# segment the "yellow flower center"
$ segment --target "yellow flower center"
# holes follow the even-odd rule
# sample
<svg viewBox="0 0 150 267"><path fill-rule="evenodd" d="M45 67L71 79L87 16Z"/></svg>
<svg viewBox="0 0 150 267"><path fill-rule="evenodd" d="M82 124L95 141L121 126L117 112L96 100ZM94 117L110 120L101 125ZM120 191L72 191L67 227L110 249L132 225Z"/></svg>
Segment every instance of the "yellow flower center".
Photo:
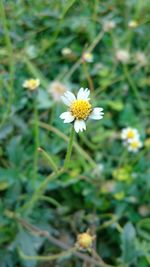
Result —
<svg viewBox="0 0 150 267"><path fill-rule="evenodd" d="M71 104L70 109L70 110L72 114L76 119L80 120L84 120L88 117L92 110L91 104L88 101L84 100L76 100Z"/></svg>
<svg viewBox="0 0 150 267"><path fill-rule="evenodd" d="M36 88L37 85L37 81L33 79L32 79L28 81L28 86L33 89Z"/></svg>
<svg viewBox="0 0 150 267"><path fill-rule="evenodd" d="M134 149L135 149L139 147L139 142L138 141L134 141L129 145Z"/></svg>
<svg viewBox="0 0 150 267"><path fill-rule="evenodd" d="M128 139L134 138L135 135L133 130L129 130L127 134L127 138L130 138Z"/></svg>
<svg viewBox="0 0 150 267"><path fill-rule="evenodd" d="M39 85L39 80L37 79L28 79L30 80L26 80L24 84L24 87L30 89L31 90L35 90Z"/></svg>

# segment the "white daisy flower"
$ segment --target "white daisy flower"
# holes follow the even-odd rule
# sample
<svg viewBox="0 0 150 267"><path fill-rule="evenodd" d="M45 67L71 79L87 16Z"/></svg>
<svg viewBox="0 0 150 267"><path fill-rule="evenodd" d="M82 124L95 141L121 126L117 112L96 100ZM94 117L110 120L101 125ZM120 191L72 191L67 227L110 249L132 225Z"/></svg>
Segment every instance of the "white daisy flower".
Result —
<svg viewBox="0 0 150 267"><path fill-rule="evenodd" d="M116 27L116 25L115 21L111 20L110 21L106 20L105 22L104 20L103 27L104 31L108 32Z"/></svg>
<svg viewBox="0 0 150 267"><path fill-rule="evenodd" d="M86 130L86 121L88 118L91 119L98 120L102 119L104 114L103 112L103 108L98 107L94 108L92 108L92 106L89 101L90 100L89 96L90 94L90 90L82 88L80 88L76 97L72 92L68 91L61 97L63 101L69 108L70 109L66 112L65 112L60 115L60 118L64 120L64 123L70 123L74 122L74 128L77 133L80 131Z"/></svg>
<svg viewBox="0 0 150 267"><path fill-rule="evenodd" d="M72 52L72 50L70 48L66 47L64 48L63 48L61 52L63 56L67 56L71 54Z"/></svg>
<svg viewBox="0 0 150 267"><path fill-rule="evenodd" d="M48 89L48 92L52 95L53 99L55 102L59 102L61 100L61 96L67 91L67 87L63 84L58 81L53 81L50 85Z"/></svg>
<svg viewBox="0 0 150 267"><path fill-rule="evenodd" d="M130 55L128 51L123 49L118 50L116 51L116 55L115 55L117 60L123 63L128 63L130 59Z"/></svg>
<svg viewBox="0 0 150 267"><path fill-rule="evenodd" d="M129 127L122 129L121 134L121 139L128 142L130 140L135 138L139 138L139 133L137 129Z"/></svg>
<svg viewBox="0 0 150 267"><path fill-rule="evenodd" d="M143 145L139 138L133 138L135 139L131 139L128 143L128 151L132 152L137 153L139 150Z"/></svg>
<svg viewBox="0 0 150 267"><path fill-rule="evenodd" d="M138 62L140 66L145 66L147 64L147 60L146 56L143 52L139 51L135 54L135 58L137 62L137 64Z"/></svg>

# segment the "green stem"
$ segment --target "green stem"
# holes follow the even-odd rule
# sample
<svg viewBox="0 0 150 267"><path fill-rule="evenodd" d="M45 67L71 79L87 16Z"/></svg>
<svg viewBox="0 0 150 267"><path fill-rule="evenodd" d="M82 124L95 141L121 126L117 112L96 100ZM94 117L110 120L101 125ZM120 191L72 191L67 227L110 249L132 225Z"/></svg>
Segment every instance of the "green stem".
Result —
<svg viewBox="0 0 150 267"><path fill-rule="evenodd" d="M80 66L82 63L82 55L81 58L78 59L70 69L70 71L65 74L67 75L64 75L64 79L67 80L71 79L70 78L73 74ZM92 52L97 45L103 37L104 33L102 30L95 38L93 42L91 44L87 49L86 51L88 52Z"/></svg>
<svg viewBox="0 0 150 267"><path fill-rule="evenodd" d="M104 34L103 29L102 31L98 33L98 34L95 38L94 40L89 47L88 46L87 52L92 52L97 45L103 37Z"/></svg>
<svg viewBox="0 0 150 267"><path fill-rule="evenodd" d="M34 173L33 177L34 181L36 180L38 167L38 155L39 139L39 133L38 118L37 100L37 95L35 95L34 104L34 140L35 138L34 145L34 164L33 168L34 172L32 173Z"/></svg>
<svg viewBox="0 0 150 267"><path fill-rule="evenodd" d="M92 79L89 73L88 68L86 62L83 62L83 69L86 77L89 85L89 89L93 92L94 91L94 87Z"/></svg>
<svg viewBox="0 0 150 267"><path fill-rule="evenodd" d="M44 195L40 197L40 200L45 201L53 205L57 208L62 208L63 206L57 201L53 198L52 197L44 196Z"/></svg>
<svg viewBox="0 0 150 267"><path fill-rule="evenodd" d="M44 76L38 67L29 59L25 56L23 58L23 62L24 62L28 70L32 75L34 77L38 77L40 79L40 83L42 86L43 87L47 89L48 85L49 85L49 81Z"/></svg>
<svg viewBox="0 0 150 267"><path fill-rule="evenodd" d="M71 8L74 4L77 1L75 0L69 0L64 8L64 9L61 16L60 15L60 20L58 21L56 30L52 36L50 42L48 42L48 43L44 48L42 53L45 53L47 49L50 49L55 43L59 34L60 33L62 28L62 24L66 15Z"/></svg>
<svg viewBox="0 0 150 267"><path fill-rule="evenodd" d="M85 151L83 149L80 145L75 142L73 142L73 146L76 150L82 157L80 157L84 160L86 159L91 166L91 167L95 168L97 165L95 161L91 158L89 154ZM70 141L69 140L69 139L66 135L56 128L52 126L42 122L39 122L39 126L42 127L42 128L54 133L56 135L60 138L64 140L66 142Z"/></svg>
<svg viewBox="0 0 150 267"><path fill-rule="evenodd" d="M128 150L125 148L124 147L124 152L122 154L119 159L118 166L119 169L122 165L123 164L125 164L128 154Z"/></svg>
<svg viewBox="0 0 150 267"><path fill-rule="evenodd" d="M54 260L59 259L63 257L69 256L71 254L77 250L78 249L74 247L69 249L68 250L54 255L44 256L29 256L24 254L22 250L18 248L18 252L19 252L21 258L28 260L46 261Z"/></svg>
<svg viewBox="0 0 150 267"><path fill-rule="evenodd" d="M74 135L75 131L73 125L71 131L70 135L69 142L68 146L65 160L64 164L64 168L67 169L70 161L72 151L73 143Z"/></svg>
<svg viewBox="0 0 150 267"><path fill-rule="evenodd" d="M93 257L94 258L99 262L101 267L115 267L104 262L100 255L98 254L94 248L93 248L88 252L92 252L91 253Z"/></svg>
<svg viewBox="0 0 150 267"><path fill-rule="evenodd" d="M20 209L22 210L26 209L31 211L31 210L36 202L40 199L47 187L50 181L52 181L59 177L60 175L64 173L64 169L60 169L57 173L53 173L48 176L47 177L41 184L38 189L34 192L30 200L25 203Z"/></svg>
<svg viewBox="0 0 150 267"><path fill-rule="evenodd" d="M138 101L140 109L142 110L140 111L144 113L142 114L145 114L145 108L142 101L137 88L136 85L135 85L133 80L131 76L130 75L129 70L128 72L128 67L124 64L123 63L123 68L124 74L129 83L130 87L131 85L131 89L132 89L134 94Z"/></svg>
<svg viewBox="0 0 150 267"><path fill-rule="evenodd" d="M1 122L1 127L5 122L6 120L9 115L11 109L11 105L13 100L13 95L14 97L13 91L14 73L14 58L13 49L11 41L9 34L9 32L7 20L4 7L3 0L0 0L0 16L2 19L3 26L4 30L4 35L7 51L9 59L10 64L9 67L10 81L8 85L7 86L9 99L8 99L5 115L3 116L3 120Z"/></svg>
<svg viewBox="0 0 150 267"><path fill-rule="evenodd" d="M69 80L75 71L78 69L82 62L82 58L79 58L70 69L66 74L66 75L63 76L63 80L66 79L64 80Z"/></svg>
<svg viewBox="0 0 150 267"><path fill-rule="evenodd" d="M40 152L42 152L43 157L47 160L50 166L54 172L57 172L57 168L58 170L57 166L52 158L46 151L39 147L38 150Z"/></svg>

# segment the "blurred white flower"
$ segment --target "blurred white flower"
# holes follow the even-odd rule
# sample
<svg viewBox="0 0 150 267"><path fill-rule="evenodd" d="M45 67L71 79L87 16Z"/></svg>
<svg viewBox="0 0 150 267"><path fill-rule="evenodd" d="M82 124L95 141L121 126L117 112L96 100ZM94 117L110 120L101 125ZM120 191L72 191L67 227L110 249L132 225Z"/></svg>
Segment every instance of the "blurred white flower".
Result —
<svg viewBox="0 0 150 267"><path fill-rule="evenodd" d="M80 88L76 97L72 92L68 91L61 97L63 101L69 108L70 109L66 112L63 112L60 116L60 118L64 120L64 123L70 123L74 122L74 128L77 133L80 131L86 130L86 125L85 121L89 118L90 119L98 120L102 119L104 114L103 112L103 108L95 107L97 108L92 108L92 106L89 101L90 100L89 95L90 95L90 91L88 89Z"/></svg>
<svg viewBox="0 0 150 267"><path fill-rule="evenodd" d="M102 193L110 193L114 191L116 186L116 182L112 180L107 180L109 181L104 181L106 182L102 183L101 190Z"/></svg>
<svg viewBox="0 0 150 267"><path fill-rule="evenodd" d="M139 138L139 133L137 129L135 128L128 127L123 129L122 128L121 135L121 139L124 141L128 141L135 138Z"/></svg>
<svg viewBox="0 0 150 267"><path fill-rule="evenodd" d="M134 20L132 20L128 22L128 27L131 28L136 28L138 26L138 22Z"/></svg>
<svg viewBox="0 0 150 267"><path fill-rule="evenodd" d="M140 51L139 51L135 54L135 58L137 62L137 64L138 62L140 66L145 66L147 63L147 59L144 53Z"/></svg>
<svg viewBox="0 0 150 267"><path fill-rule="evenodd" d="M144 217L149 215L150 213L150 208L146 205L141 205L140 207L139 205L138 211L140 215Z"/></svg>
<svg viewBox="0 0 150 267"><path fill-rule="evenodd" d="M138 201L136 197L134 196L129 196L127 199L129 202L134 204L138 203Z"/></svg>
<svg viewBox="0 0 150 267"><path fill-rule="evenodd" d="M139 138L133 138L135 139L130 139L128 143L128 151L132 152L137 153L139 150L143 145Z"/></svg>
<svg viewBox="0 0 150 267"><path fill-rule="evenodd" d="M63 56L67 56L71 54L72 52L72 50L70 48L66 47L64 48L63 48L61 52Z"/></svg>
<svg viewBox="0 0 150 267"><path fill-rule="evenodd" d="M130 59L130 55L128 51L123 49L120 49L116 51L116 55L115 55L117 60L123 63L128 63Z"/></svg>
<svg viewBox="0 0 150 267"><path fill-rule="evenodd" d="M90 63L94 62L93 61L93 54L89 52L84 52L82 56L83 61Z"/></svg>
<svg viewBox="0 0 150 267"><path fill-rule="evenodd" d="M26 48L26 52L30 59L31 57L31 59L37 57L38 52L37 48L33 45L31 45Z"/></svg>
<svg viewBox="0 0 150 267"><path fill-rule="evenodd" d="M50 85L48 89L48 91L51 95L54 101L59 102L61 100L61 96L67 91L67 87L58 81L53 81Z"/></svg>
<svg viewBox="0 0 150 267"><path fill-rule="evenodd" d="M103 26L103 30L107 32L115 28L116 26L116 25L115 21L111 20L110 21L108 20L109 21L104 21Z"/></svg>
<svg viewBox="0 0 150 267"><path fill-rule="evenodd" d="M102 173L104 169L104 165L100 163L101 164L99 164L93 169L92 173L94 176L98 176Z"/></svg>
<svg viewBox="0 0 150 267"><path fill-rule="evenodd" d="M25 80L23 84L23 87L29 89L30 90L34 90L38 88L40 84L40 80L38 79L27 79L29 80Z"/></svg>

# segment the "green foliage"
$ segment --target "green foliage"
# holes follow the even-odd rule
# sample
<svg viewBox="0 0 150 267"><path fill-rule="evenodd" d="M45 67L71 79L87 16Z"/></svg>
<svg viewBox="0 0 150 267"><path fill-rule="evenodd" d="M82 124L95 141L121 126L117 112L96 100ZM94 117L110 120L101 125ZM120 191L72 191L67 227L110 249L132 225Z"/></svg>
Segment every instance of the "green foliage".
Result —
<svg viewBox="0 0 150 267"><path fill-rule="evenodd" d="M60 266L64 267L83 266L81 258L67 253L51 261L46 264L38 260L38 256L57 255L65 248L58 245L57 240L68 246L72 246L76 242L77 234L85 231L89 228L96 236L95 246L97 252L110 266L121 267L150 267L150 169L149 164L150 132L149 117L150 113L149 102L149 20L150 8L149 1L134 0L120 1L116 0L112 1L42 0L27 0L22 1L0 0L0 141L0 267L31 267ZM87 131L74 136L72 151L72 142L65 162L67 148L69 141L70 125L64 124L59 117L65 108L61 101L56 101L54 94L57 88L52 88L55 80L69 90L77 93L80 87L88 87L91 91L91 101L93 105L103 107L105 114L103 120L97 121L87 121ZM136 153L129 153L120 138L121 130L126 127L133 127L138 129L143 143L142 149ZM30 78L40 78L40 86L34 92L23 87L23 82ZM117 60L116 51L124 49L129 52L130 58L128 62L121 62ZM93 62L83 62L83 53L87 50L93 54ZM50 240L36 229L48 232L55 240ZM138 24L134 27L129 26L130 21L134 21ZM70 49L69 54L62 52L66 48ZM107 22L114 22L113 27ZM92 266L97 263L88 263Z"/></svg>

